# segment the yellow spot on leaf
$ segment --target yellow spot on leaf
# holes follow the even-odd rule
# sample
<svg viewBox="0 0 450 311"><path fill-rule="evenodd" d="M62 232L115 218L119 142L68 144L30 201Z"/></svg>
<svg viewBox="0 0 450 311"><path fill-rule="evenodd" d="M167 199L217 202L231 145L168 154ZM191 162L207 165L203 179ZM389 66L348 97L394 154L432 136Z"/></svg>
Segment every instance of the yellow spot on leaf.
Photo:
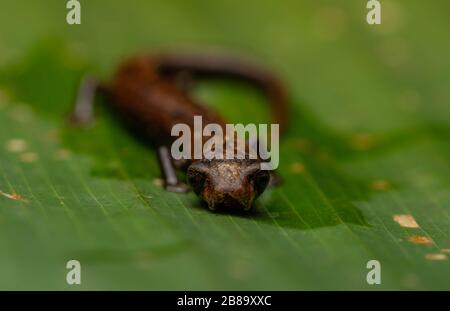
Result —
<svg viewBox="0 0 450 311"><path fill-rule="evenodd" d="M36 162L39 158L38 154L33 152L28 152L20 155L20 160L23 162L29 163Z"/></svg>
<svg viewBox="0 0 450 311"><path fill-rule="evenodd" d="M15 201L19 201L27 203L28 201L20 195L16 193L11 193L13 194L6 193L0 190L0 195L1 195L7 198Z"/></svg>
<svg viewBox="0 0 450 311"><path fill-rule="evenodd" d="M55 154L55 158L59 160L64 160L69 158L71 154L70 150L64 149L58 149Z"/></svg>
<svg viewBox="0 0 450 311"><path fill-rule="evenodd" d="M164 181L160 178L154 178L153 180L153 184L158 187L163 187L164 183Z"/></svg>
<svg viewBox="0 0 450 311"><path fill-rule="evenodd" d="M443 260L447 260L447 256L446 254L436 253L432 253L430 254L426 254L425 258L429 260L439 261Z"/></svg>
<svg viewBox="0 0 450 311"><path fill-rule="evenodd" d="M371 188L375 190L384 191L389 189L390 187L390 183L388 181L382 180L374 180L370 185Z"/></svg>
<svg viewBox="0 0 450 311"><path fill-rule="evenodd" d="M60 134L57 130L53 130L48 132L43 136L44 141L49 142L58 142L60 139Z"/></svg>
<svg viewBox="0 0 450 311"><path fill-rule="evenodd" d="M303 172L305 168L303 164L300 162L294 162L291 166L290 168L292 173L297 174L301 173Z"/></svg>
<svg viewBox="0 0 450 311"><path fill-rule="evenodd" d="M442 251L440 252L446 253L450 253L450 248L445 248L440 250Z"/></svg>
<svg viewBox="0 0 450 311"><path fill-rule="evenodd" d="M11 152L21 152L25 151L27 147L27 142L22 139L11 139L7 142L6 147L6 149Z"/></svg>
<svg viewBox="0 0 450 311"><path fill-rule="evenodd" d="M408 215L407 214L403 215L395 215L393 216L393 220L397 222L400 226L407 228L419 228L419 226L418 224L412 215Z"/></svg>
<svg viewBox="0 0 450 311"><path fill-rule="evenodd" d="M354 149L361 150L366 150L370 149L375 146L377 142L376 138L372 135L368 134L357 134L352 137L351 141L351 145Z"/></svg>
<svg viewBox="0 0 450 311"><path fill-rule="evenodd" d="M409 241L416 244L431 244L433 243L432 239L426 236L422 236L414 235L408 238Z"/></svg>

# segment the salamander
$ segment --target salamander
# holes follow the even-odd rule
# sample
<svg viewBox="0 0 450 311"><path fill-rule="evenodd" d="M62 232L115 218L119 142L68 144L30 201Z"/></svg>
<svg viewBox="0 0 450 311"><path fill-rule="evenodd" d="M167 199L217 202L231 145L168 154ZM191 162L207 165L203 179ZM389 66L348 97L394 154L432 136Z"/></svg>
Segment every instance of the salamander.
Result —
<svg viewBox="0 0 450 311"><path fill-rule="evenodd" d="M251 159L247 156L243 159L213 159L173 160L169 147L176 137L171 136L172 127L176 124L183 123L194 129L194 116L202 116L204 126L213 123L225 127L226 121L215 111L192 97L190 92L192 83L200 79L226 78L244 81L258 88L268 97L273 117L273 122L279 124L281 133L287 127L287 98L285 88L275 75L261 66L240 58L223 55L170 53L141 53L126 60L120 65L110 82L103 84L91 77L84 77L81 82L71 119L78 124L88 124L93 118L94 97L98 92L107 98L106 102L119 114L122 120L156 149L165 189L176 192L186 192L192 189L208 206L212 210L232 209L237 210L249 210L258 196L264 191L269 183L274 184L278 178L270 171L260 169L261 158ZM179 180L176 173L177 168L185 171L187 184Z"/></svg>

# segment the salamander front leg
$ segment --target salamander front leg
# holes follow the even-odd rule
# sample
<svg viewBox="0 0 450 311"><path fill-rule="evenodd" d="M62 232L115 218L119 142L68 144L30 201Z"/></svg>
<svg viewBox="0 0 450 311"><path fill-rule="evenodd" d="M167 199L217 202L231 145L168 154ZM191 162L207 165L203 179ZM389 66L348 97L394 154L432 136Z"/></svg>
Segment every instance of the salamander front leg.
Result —
<svg viewBox="0 0 450 311"><path fill-rule="evenodd" d="M80 125L86 125L92 122L94 115L94 105L95 97L100 88L99 82L95 78L88 76L82 77L77 95L77 98L72 112L70 116L70 121L75 124Z"/></svg>
<svg viewBox="0 0 450 311"><path fill-rule="evenodd" d="M176 171L173 162L168 146L160 146L157 151L160 168L164 181L164 185L166 190L172 192L179 192L184 193L189 191L191 189L187 185L179 181L176 175Z"/></svg>

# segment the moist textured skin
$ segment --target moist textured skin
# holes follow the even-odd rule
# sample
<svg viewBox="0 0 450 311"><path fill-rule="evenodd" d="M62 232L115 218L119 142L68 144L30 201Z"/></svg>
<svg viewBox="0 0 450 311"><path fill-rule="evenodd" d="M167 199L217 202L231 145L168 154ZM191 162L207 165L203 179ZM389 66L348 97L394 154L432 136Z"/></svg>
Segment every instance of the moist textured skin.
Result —
<svg viewBox="0 0 450 311"><path fill-rule="evenodd" d="M286 108L285 93L279 82L269 73L247 63L227 58L192 57L191 56L167 55L139 55L124 62L119 68L110 84L104 88L118 114L146 141L157 146L169 146L177 137L171 136L172 127L176 124L183 123L188 125L194 137L194 116L202 116L203 127L211 123L219 124L225 133L225 121L218 113L194 100L189 94L188 87L191 79L223 77L244 80L263 90L269 98L275 120L283 131L286 119ZM250 209L255 199L263 192L270 180L270 172L259 170L260 159L250 159L247 152L244 159L215 159L211 160L203 159L196 160L174 161L177 166L187 172L187 181L197 195L207 203L211 210L223 208L245 210Z"/></svg>
<svg viewBox="0 0 450 311"><path fill-rule="evenodd" d="M171 136L172 127L179 123L185 123L193 129L194 115L201 115L203 119L203 124L216 123L222 126L226 123L219 115L212 110L194 101L188 94L175 84L171 76L164 77L160 72L160 64L157 59L144 55L129 59L120 67L108 89L112 97L114 106L127 121L149 139L153 144L162 145L170 144L176 137Z"/></svg>

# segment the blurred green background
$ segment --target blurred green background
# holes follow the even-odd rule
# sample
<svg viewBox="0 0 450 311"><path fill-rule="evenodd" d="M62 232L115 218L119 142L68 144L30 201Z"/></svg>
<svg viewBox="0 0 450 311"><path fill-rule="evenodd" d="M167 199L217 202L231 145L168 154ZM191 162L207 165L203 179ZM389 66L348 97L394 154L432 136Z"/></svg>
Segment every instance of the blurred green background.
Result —
<svg viewBox="0 0 450 311"><path fill-rule="evenodd" d="M0 289L177 289L181 290L300 289L450 289L450 138L450 43L448 39L450 3L445 1L382 0L382 25L373 26L366 24L366 0L290 1L178 0L82 1L82 25L66 25L66 0L0 0ZM255 213L247 217L212 213L201 207L195 195L170 194L161 189L153 151L134 140L100 104L95 124L89 129L73 129L65 123L82 73L92 72L106 81L123 58L139 50L194 48L198 50L214 47L250 56L279 72L290 92L291 126L281 145L280 172L285 184L261 197ZM260 93L228 80L198 84L196 95L233 121L264 122L269 116ZM66 285L66 261L73 259L81 261L82 285ZM382 285L368 285L366 263L373 258L381 262Z"/></svg>

